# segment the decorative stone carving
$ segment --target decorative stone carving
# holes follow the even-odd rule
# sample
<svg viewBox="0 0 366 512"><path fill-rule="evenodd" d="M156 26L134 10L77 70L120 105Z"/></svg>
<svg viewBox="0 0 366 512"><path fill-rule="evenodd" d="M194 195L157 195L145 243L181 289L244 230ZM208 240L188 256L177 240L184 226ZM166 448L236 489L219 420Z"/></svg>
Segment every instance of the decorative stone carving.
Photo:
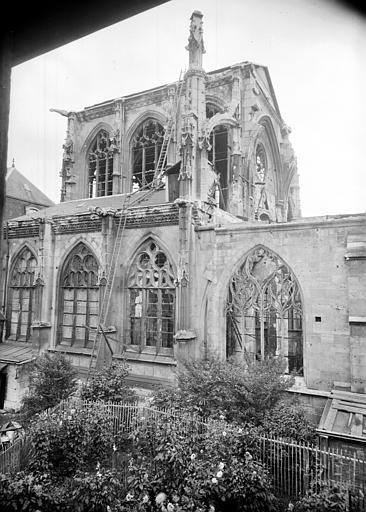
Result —
<svg viewBox="0 0 366 512"><path fill-rule="evenodd" d="M192 122L186 121L184 128L182 129L181 140L181 144L180 151L182 158L182 163L179 176L180 180L188 179L192 179L193 158L194 136L194 126Z"/></svg>
<svg viewBox="0 0 366 512"><path fill-rule="evenodd" d="M189 68L202 68L202 55L205 51L203 39L203 30L202 26L203 24L202 20L203 14L199 11L194 11L191 16L190 32L188 41L188 45L186 48L189 52Z"/></svg>

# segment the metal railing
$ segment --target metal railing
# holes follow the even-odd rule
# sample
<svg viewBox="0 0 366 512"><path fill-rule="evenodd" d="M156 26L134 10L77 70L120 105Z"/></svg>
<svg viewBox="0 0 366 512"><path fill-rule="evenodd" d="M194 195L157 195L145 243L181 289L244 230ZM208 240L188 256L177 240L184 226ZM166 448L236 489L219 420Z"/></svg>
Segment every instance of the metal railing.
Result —
<svg viewBox="0 0 366 512"><path fill-rule="evenodd" d="M366 511L366 461L356 457L352 457L337 449L322 450L317 446L271 435L258 435L256 458L265 465L272 478L273 486L279 496L294 498L304 495L311 485L318 485L325 484L345 486L359 497L356 511ZM146 403L133 403L93 402L74 398L63 401L54 408L41 413L41 418L56 412L63 412L73 408L77 410L89 410L92 415L96 407L104 412L113 422L113 429L114 435L122 431L127 433L132 432L139 426L149 421L158 424L165 421L168 417L172 421L176 420L183 434L194 431L202 433L215 426L215 420L206 421L194 414L186 414L170 409L157 409ZM0 472L16 471L25 468L27 453L31 447L27 436L16 440L9 448L0 453Z"/></svg>

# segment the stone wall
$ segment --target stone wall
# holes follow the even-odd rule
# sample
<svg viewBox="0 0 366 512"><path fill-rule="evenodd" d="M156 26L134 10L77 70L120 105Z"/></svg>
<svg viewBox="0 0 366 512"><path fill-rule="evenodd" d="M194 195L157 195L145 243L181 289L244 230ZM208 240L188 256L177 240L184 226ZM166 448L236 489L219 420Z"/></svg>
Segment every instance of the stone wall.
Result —
<svg viewBox="0 0 366 512"><path fill-rule="evenodd" d="M350 278L362 288L364 279L363 266L349 268L349 262L345 259L347 247L347 237L364 232L365 215L323 218L292 223L263 225L243 223L230 227L206 228L197 228L196 262L194 270L197 288L192 322L208 350L216 352L224 359L226 332L225 307L229 281L234 271L243 261L248 251L258 245L263 245L281 257L293 272L298 280L302 294L304 317L304 377L307 388L330 390L341 382L347 388L351 388L353 372L357 372L358 386L365 386L366 368L363 357L359 352L351 367L351 354L350 337L350 307L354 291L349 282ZM358 337L358 344L366 342L362 329L354 330ZM359 292L358 303L364 304L363 292ZM204 304L207 299L207 319L204 318ZM354 340L353 347L358 346Z"/></svg>

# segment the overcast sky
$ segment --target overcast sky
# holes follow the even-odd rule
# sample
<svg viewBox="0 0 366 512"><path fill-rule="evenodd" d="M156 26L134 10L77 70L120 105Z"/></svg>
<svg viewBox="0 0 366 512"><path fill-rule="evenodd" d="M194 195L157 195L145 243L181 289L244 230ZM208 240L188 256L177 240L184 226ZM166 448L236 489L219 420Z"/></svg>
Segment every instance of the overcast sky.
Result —
<svg viewBox="0 0 366 512"><path fill-rule="evenodd" d="M12 68L8 160L10 166L14 157L16 167L55 202L59 202L61 184L59 174L62 161L62 147L65 137L67 119L49 111L51 107L76 111L91 105L178 80L180 70L188 66L188 53L185 49L188 37L190 16L195 8L203 12L205 52L203 65L206 72L246 60L266 65L269 69L283 119L292 129L291 140L297 155L300 178L302 212L304 216L366 212L366 19L360 15L330 0L174 0Z"/></svg>

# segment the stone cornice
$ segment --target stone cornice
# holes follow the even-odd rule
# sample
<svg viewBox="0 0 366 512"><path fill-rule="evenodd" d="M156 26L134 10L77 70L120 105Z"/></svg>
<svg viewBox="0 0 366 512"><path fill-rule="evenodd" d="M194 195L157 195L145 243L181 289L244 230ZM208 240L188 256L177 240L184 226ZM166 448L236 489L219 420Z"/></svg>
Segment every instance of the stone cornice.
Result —
<svg viewBox="0 0 366 512"><path fill-rule="evenodd" d="M356 214L354 215L335 217L322 217L305 219L295 222L277 223L263 224L259 222L257 223L245 223L247 222L227 224L224 226L217 226L214 228L218 235L234 232L265 231L287 231L306 230L310 228L327 229L331 227L341 227L362 226L365 222L365 214ZM212 230L213 226L210 225L206 226L197 226L194 230L199 231Z"/></svg>

